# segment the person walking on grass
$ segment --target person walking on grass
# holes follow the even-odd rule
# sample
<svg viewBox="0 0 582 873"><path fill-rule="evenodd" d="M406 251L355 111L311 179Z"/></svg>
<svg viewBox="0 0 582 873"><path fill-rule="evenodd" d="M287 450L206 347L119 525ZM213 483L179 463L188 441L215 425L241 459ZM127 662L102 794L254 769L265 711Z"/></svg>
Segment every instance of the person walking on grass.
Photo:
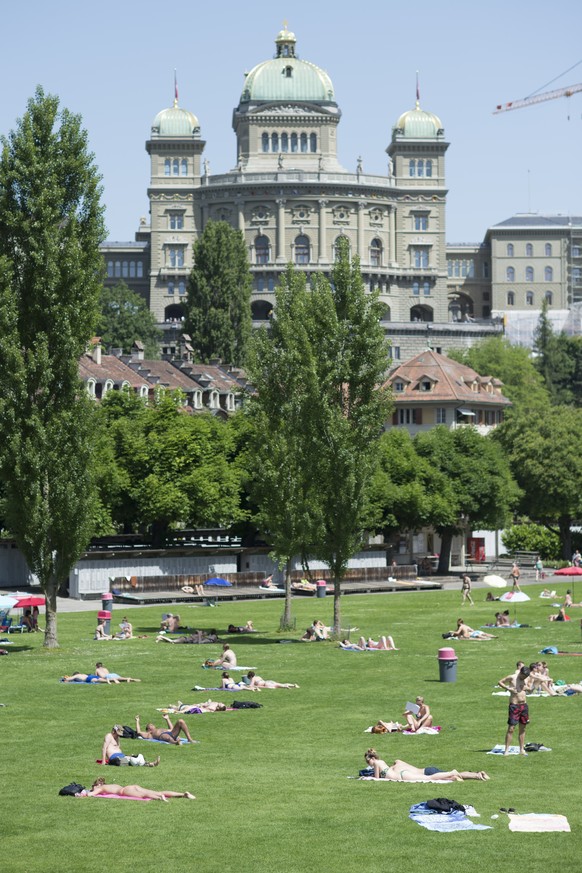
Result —
<svg viewBox="0 0 582 873"><path fill-rule="evenodd" d="M530 688L530 668L522 664L516 672L504 678L497 683L501 689L509 691L510 695L508 718L508 728L505 739L505 747L504 756L508 755L515 728L519 724L519 731L518 738L520 754L526 757L525 744L525 735L527 726L529 722L529 712L525 694Z"/></svg>
<svg viewBox="0 0 582 873"><path fill-rule="evenodd" d="M521 591L519 583L520 576L521 574L519 566L517 562L513 562L513 563L509 578L512 580L512 591Z"/></svg>
<svg viewBox="0 0 582 873"><path fill-rule="evenodd" d="M461 592L462 594L462 606L467 599L471 605L475 605L471 595L472 586L472 582L470 576L466 572L461 576L462 584Z"/></svg>

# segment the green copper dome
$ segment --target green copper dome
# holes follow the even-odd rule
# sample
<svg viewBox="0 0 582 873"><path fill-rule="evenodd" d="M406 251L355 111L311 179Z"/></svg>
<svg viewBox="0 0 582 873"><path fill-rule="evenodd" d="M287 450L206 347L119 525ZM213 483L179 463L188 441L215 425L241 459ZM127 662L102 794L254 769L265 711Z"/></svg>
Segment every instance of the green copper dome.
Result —
<svg viewBox="0 0 582 873"><path fill-rule="evenodd" d="M151 130L153 135L161 137L184 137L199 136L200 132L200 127L199 122L195 115L188 111L179 107L176 100L174 106L163 110L157 114L152 124Z"/></svg>
<svg viewBox="0 0 582 873"><path fill-rule="evenodd" d="M402 114L396 123L393 129L394 134L413 139L422 139L433 138L444 135L444 130L441 120L434 114L421 110L418 101L415 108Z"/></svg>
<svg viewBox="0 0 582 873"><path fill-rule="evenodd" d="M335 102L332 80L326 72L310 62L299 59L295 53L296 37L285 27L276 37L276 58L258 64L247 74L241 98L241 103L260 101L278 101Z"/></svg>

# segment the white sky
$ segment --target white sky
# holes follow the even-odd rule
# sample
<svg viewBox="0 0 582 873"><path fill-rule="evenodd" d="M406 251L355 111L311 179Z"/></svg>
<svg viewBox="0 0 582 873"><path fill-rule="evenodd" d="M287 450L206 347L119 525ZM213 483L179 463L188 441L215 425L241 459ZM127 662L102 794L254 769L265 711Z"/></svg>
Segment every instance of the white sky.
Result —
<svg viewBox="0 0 582 873"><path fill-rule="evenodd" d="M582 60L582 5L578 0L491 2L386 2L365 0L340 6L339 0L304 0L259 2L169 3L150 0L102 0L91 4L67 0L12 2L2 12L0 134L12 129L38 84L60 97L62 105L82 115L103 181L109 239L130 240L148 207L149 160L144 148L155 113L172 104L174 67L178 70L180 105L198 115L212 173L226 172L236 164L236 144L230 121L243 86L243 73L274 54L274 39L285 19L297 38L297 55L324 68L331 77L342 114L338 135L338 157L347 170L354 170L360 154L365 172L385 174L392 127L402 111L414 107L416 69L420 71L421 107L440 116L450 148L447 154L447 242L475 242L483 238L486 228L520 211L582 215L582 174L579 163L582 132L582 94L495 116L491 113L497 104L526 97ZM544 91L582 82L581 63Z"/></svg>

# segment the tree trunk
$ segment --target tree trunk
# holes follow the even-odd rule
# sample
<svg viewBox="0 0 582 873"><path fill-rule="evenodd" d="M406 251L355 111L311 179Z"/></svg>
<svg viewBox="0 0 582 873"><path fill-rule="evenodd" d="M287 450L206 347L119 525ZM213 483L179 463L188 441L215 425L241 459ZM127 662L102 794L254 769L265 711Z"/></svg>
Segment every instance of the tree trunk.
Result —
<svg viewBox="0 0 582 873"><path fill-rule="evenodd" d="M333 631L336 639L341 639L341 577L336 573L334 573L334 616Z"/></svg>
<svg viewBox="0 0 582 873"><path fill-rule="evenodd" d="M437 572L440 574L448 574L450 567L450 560L453 536L453 532L449 530L444 532L439 531L441 538L441 545L438 568Z"/></svg>
<svg viewBox="0 0 582 873"><path fill-rule="evenodd" d="M283 628L291 628L292 621L291 610L291 562L289 558L285 565L285 595L284 612L282 622Z"/></svg>
<svg viewBox="0 0 582 873"><path fill-rule="evenodd" d="M58 584L54 574L47 583L42 586L46 599L45 626L44 647L51 648L58 648L57 627L57 596Z"/></svg>
<svg viewBox="0 0 582 873"><path fill-rule="evenodd" d="M571 519L568 515L567 517L560 517L559 522L559 531L562 553L562 557L564 560L571 561L573 552L572 545Z"/></svg>

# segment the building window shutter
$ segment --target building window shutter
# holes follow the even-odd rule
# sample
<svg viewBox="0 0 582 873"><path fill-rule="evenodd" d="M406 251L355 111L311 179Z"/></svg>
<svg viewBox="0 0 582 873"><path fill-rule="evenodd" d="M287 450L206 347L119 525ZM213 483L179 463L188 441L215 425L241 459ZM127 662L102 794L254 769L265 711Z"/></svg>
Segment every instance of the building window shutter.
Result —
<svg viewBox="0 0 582 873"><path fill-rule="evenodd" d="M394 410L392 418L392 423L393 425L397 425L398 423L398 412Z"/></svg>

